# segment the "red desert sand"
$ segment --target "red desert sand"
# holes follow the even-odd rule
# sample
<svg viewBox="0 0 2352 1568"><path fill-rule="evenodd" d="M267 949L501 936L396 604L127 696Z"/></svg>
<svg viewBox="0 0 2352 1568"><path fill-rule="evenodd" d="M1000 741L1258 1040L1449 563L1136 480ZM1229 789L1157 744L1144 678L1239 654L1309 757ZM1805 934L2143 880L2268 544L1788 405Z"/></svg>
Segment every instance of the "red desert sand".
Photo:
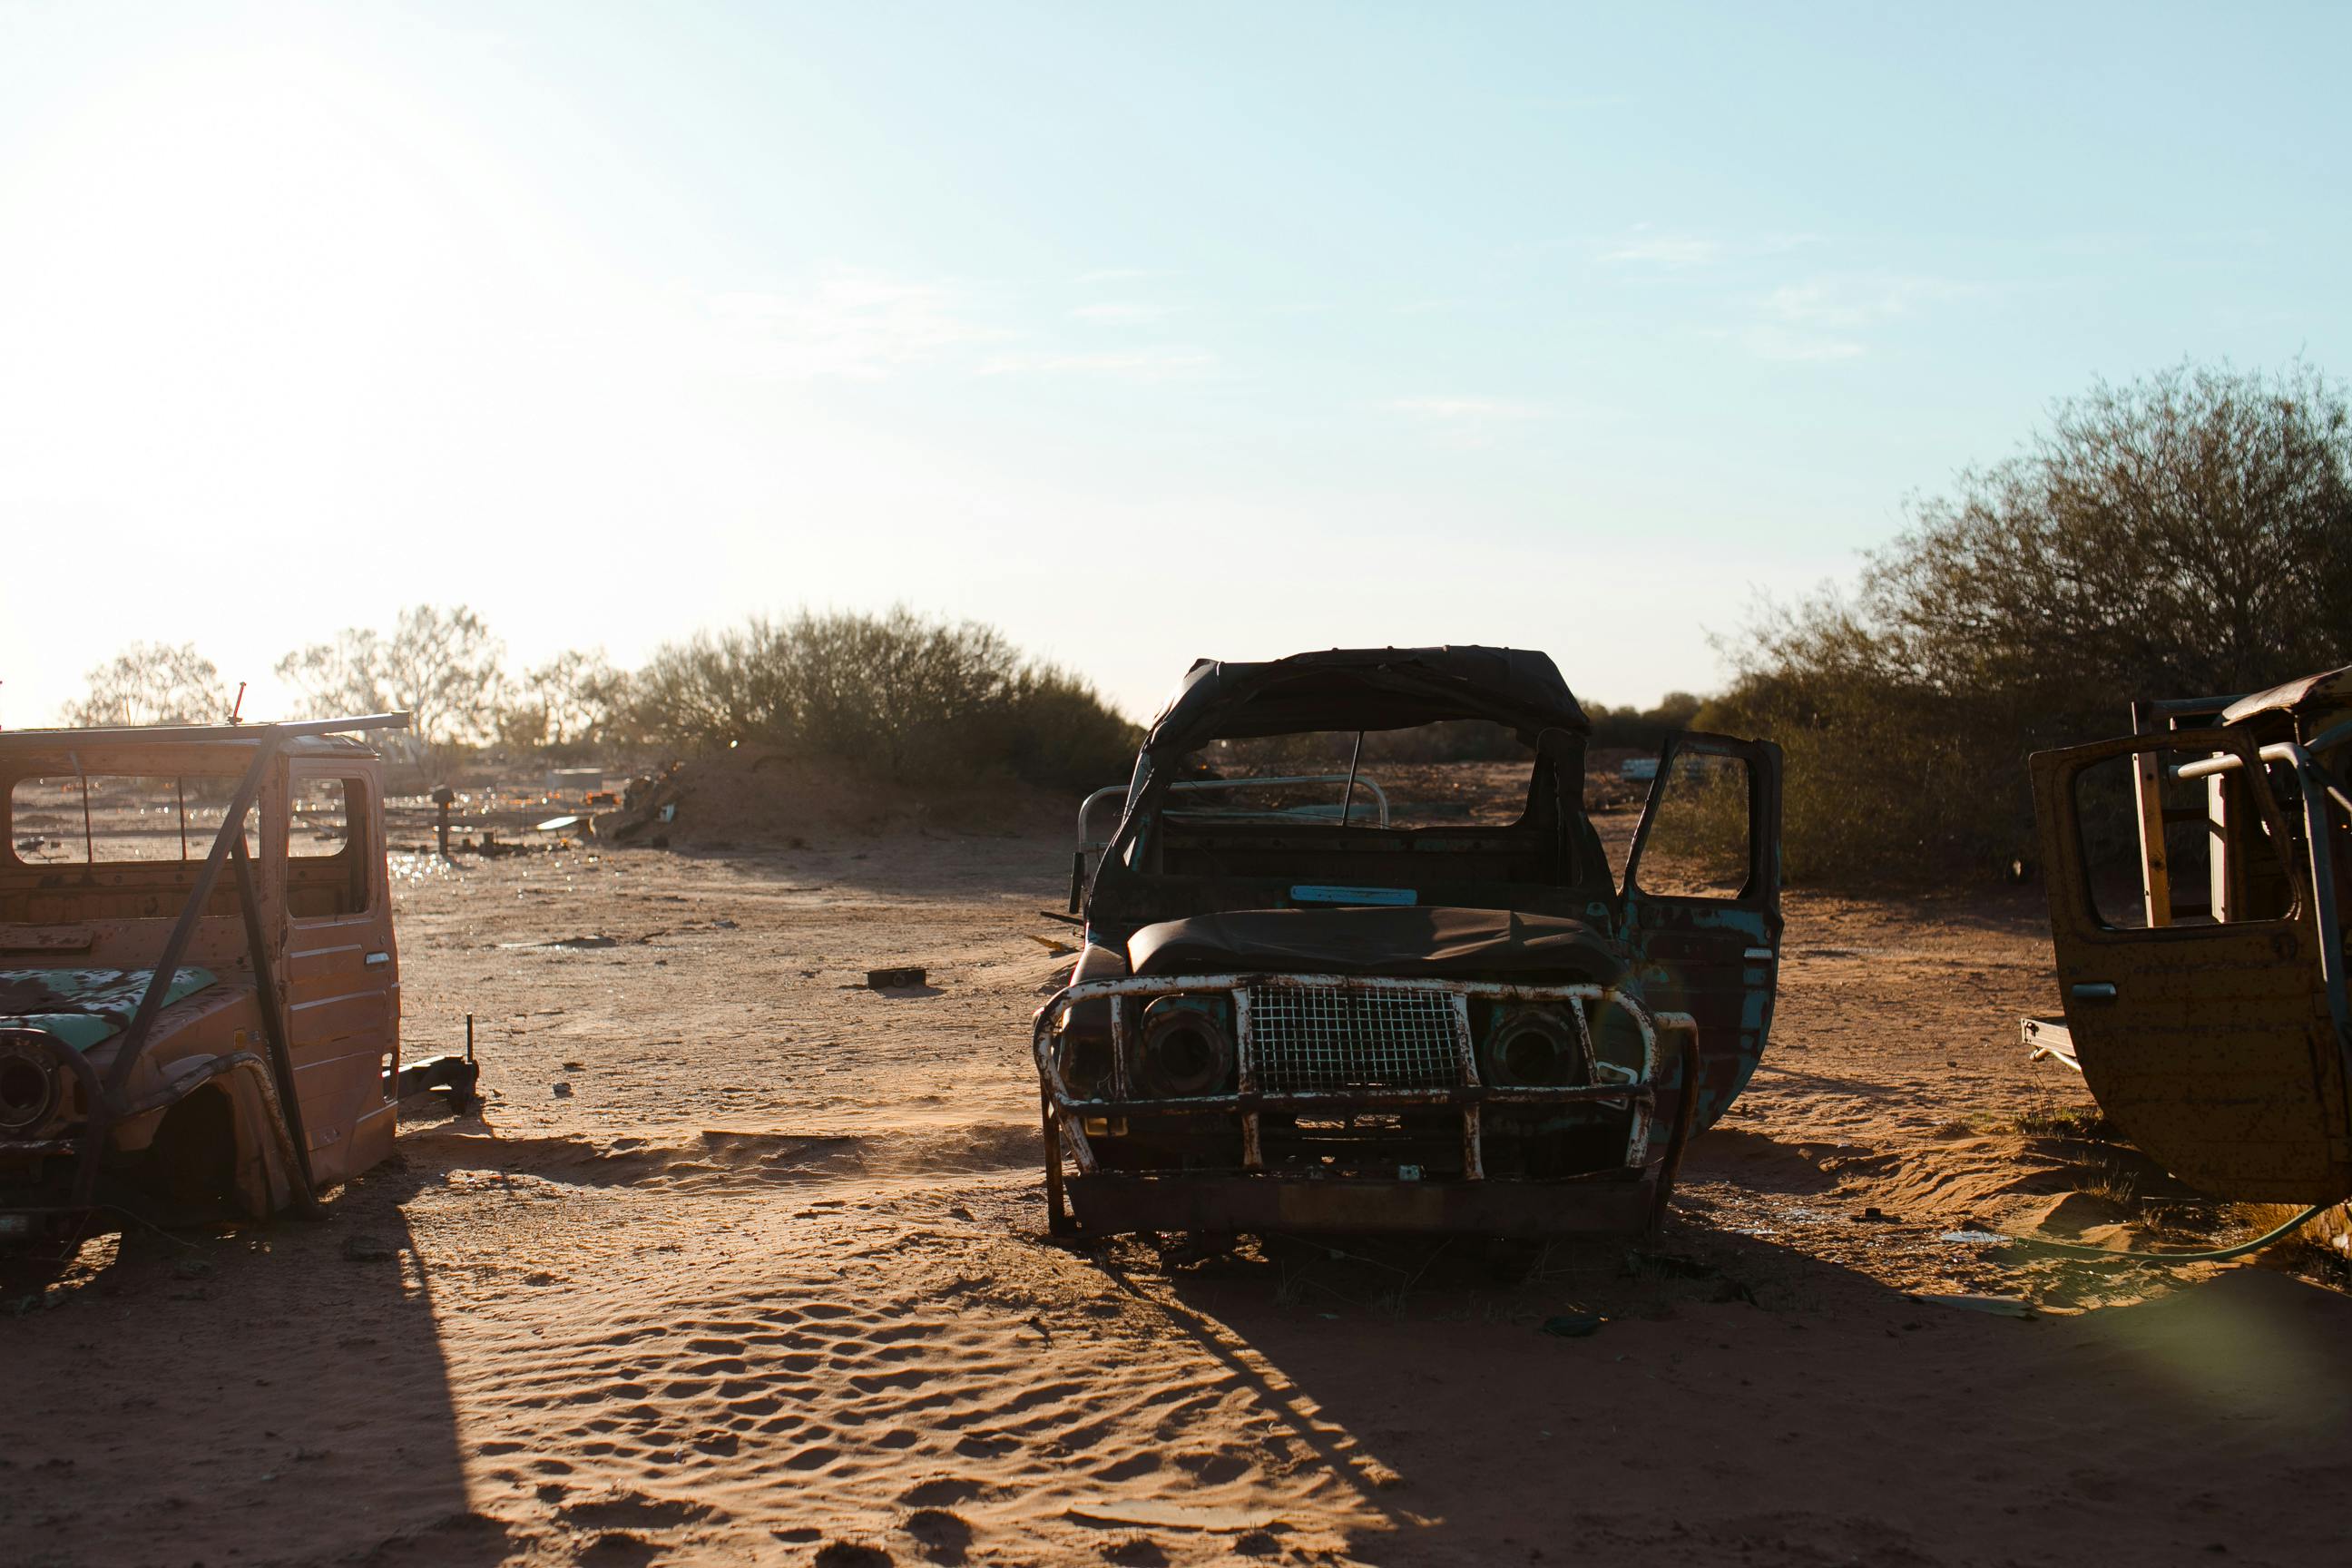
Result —
<svg viewBox="0 0 2352 1568"><path fill-rule="evenodd" d="M394 855L410 1049L445 1049L478 1014L489 1101L478 1120L417 1103L393 1162L340 1194L328 1221L100 1237L64 1268L12 1262L0 1276L0 1557L17 1564L1074 1563L2309 1563L2340 1559L2352 1463L2352 1306L2311 1252L2221 1268L2026 1259L1986 1238L2006 1229L2161 1245L2151 1214L2249 1230L2251 1217L2200 1205L2062 1114L2088 1102L2060 1067L2024 1061L2015 1021L2053 996L2039 891L1918 900L1791 894L1779 1017L1762 1070L1723 1124L1694 1143L1660 1256L1596 1244L1498 1258L1479 1244L1263 1237L1208 1257L1130 1237L1087 1249L1045 1242L1028 1015L1055 983L1071 826L1060 801L929 810L740 770L689 796L666 849L581 848L492 859ZM923 965L925 988L876 994L856 982L883 964ZM1621 854L1631 812L1601 816Z"/></svg>

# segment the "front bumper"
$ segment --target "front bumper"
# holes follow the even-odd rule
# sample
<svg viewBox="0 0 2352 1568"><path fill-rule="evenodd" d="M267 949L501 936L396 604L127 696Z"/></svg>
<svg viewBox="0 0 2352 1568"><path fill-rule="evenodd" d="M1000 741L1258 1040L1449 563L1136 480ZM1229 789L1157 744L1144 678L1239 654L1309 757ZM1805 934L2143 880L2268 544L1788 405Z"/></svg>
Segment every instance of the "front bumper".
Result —
<svg viewBox="0 0 2352 1568"><path fill-rule="evenodd" d="M1695 1108L1697 1079L1696 1022L1685 1013L1652 1014L1634 997L1597 985L1402 980L1381 977L1283 973L1136 978L1074 984L1038 1010L1032 1042L1040 1080L1050 1218L1056 1232L1327 1230L1466 1233L1507 1236L1624 1235L1654 1227L1662 1220ZM1251 1028L1251 994L1267 986L1336 994L1446 998L1454 1023L1454 1081L1414 1086L1262 1087L1261 1044ZM1612 1079L1551 1088L1485 1083L1469 1028L1468 1003L1567 1003L1589 1041L1601 1012L1615 1007L1631 1017L1641 1041L1641 1067ZM1460 1173L1433 1180L1304 1173L1270 1168L1264 1129L1268 1118L1430 1115L1459 1118ZM1238 1067L1232 1092L1171 1099L1137 1096L1127 1071L1135 1017L1155 997L1222 993L1231 998ZM1490 1178L1486 1170L1487 1110L1537 1113L1587 1106L1622 1110L1627 1130L1621 1156L1606 1166L1549 1179ZM1223 1170L1106 1168L1088 1131L1158 1116L1238 1121L1239 1163ZM1100 998L1108 1002L1111 1075L1106 1092L1073 1092L1056 1060L1055 1031L1077 1004ZM1655 1147L1665 1061L1676 1061L1679 1093L1662 1147Z"/></svg>

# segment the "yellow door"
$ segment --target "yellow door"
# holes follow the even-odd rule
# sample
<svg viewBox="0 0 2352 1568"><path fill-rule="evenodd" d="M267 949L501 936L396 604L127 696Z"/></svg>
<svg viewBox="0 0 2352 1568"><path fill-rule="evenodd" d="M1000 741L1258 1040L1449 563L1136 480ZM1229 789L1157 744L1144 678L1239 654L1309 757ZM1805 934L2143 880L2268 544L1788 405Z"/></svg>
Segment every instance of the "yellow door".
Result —
<svg viewBox="0 0 2352 1568"><path fill-rule="evenodd" d="M2352 1194L2352 1121L2347 1121L2343 1062L2321 977L2320 943L2341 934L2322 931L2306 870L2293 847L2301 842L2242 733L2221 730L2131 737L2033 756L2032 765L2061 997L2084 1077L2104 1111L2138 1147L2191 1185L2238 1201L2328 1204ZM2175 767L2221 753L2239 756L2231 809L2259 817L2263 830L2221 833L2222 811L2173 806L2162 856L2116 825L2130 812L2128 781L2145 753L2158 753L2158 777L2176 781ZM2216 858L2232 853L2274 858L2283 893L2266 909L2200 891L2248 879ZM2169 877L2150 875L2147 863L2169 864Z"/></svg>
<svg viewBox="0 0 2352 1568"><path fill-rule="evenodd" d="M385 1089L398 1064L399 980L381 835L380 773L371 762L301 759L290 764L285 887L289 938L285 965L291 1053L314 1178L322 1189L366 1170L390 1152L397 1108Z"/></svg>

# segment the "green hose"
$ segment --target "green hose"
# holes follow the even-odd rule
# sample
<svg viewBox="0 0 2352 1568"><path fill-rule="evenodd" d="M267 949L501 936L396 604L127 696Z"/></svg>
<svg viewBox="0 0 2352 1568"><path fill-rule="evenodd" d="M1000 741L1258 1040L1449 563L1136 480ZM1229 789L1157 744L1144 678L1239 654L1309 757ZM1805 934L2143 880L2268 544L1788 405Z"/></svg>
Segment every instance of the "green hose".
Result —
<svg viewBox="0 0 2352 1568"><path fill-rule="evenodd" d="M2226 1261L2261 1250L2295 1232L2330 1206L2315 1204L2269 1232L2252 1239L2220 1248L2180 1252L2147 1252L2119 1250L2021 1237L2010 1237L2005 1239L2021 1246L2040 1248L2063 1256L2105 1260L2160 1264Z"/></svg>

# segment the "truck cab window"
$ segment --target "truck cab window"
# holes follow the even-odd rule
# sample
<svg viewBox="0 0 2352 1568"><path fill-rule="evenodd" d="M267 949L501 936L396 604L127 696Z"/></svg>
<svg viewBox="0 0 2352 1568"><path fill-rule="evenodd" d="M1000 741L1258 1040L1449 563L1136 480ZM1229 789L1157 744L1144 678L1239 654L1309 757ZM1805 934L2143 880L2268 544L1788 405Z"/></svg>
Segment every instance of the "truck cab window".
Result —
<svg viewBox="0 0 2352 1568"><path fill-rule="evenodd" d="M369 906L371 878L363 827L355 832L354 824L364 822L366 782L337 777L296 778L291 787L288 843L288 891L291 913L298 919L325 919L362 913Z"/></svg>

